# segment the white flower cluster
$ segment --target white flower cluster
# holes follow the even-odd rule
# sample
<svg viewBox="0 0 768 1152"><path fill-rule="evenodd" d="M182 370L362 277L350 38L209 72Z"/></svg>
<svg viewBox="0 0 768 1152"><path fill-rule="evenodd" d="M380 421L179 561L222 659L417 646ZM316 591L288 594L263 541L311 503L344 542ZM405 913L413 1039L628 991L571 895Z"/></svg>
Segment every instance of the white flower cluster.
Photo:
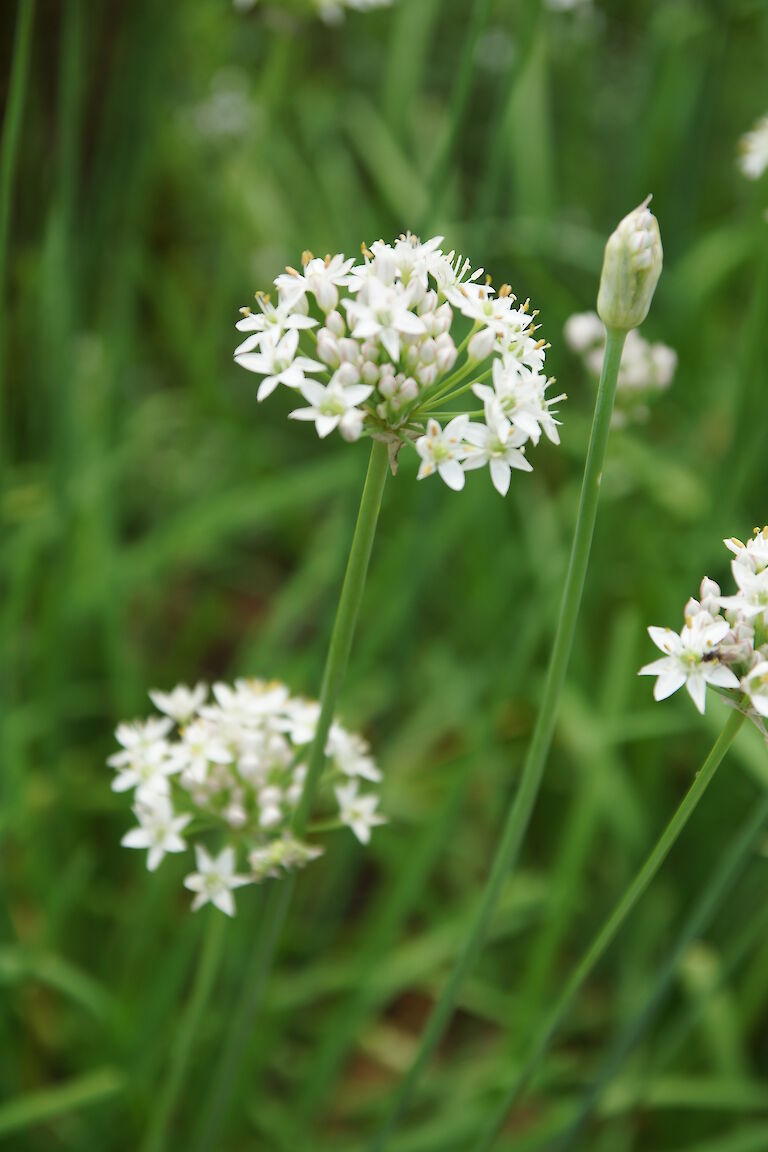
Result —
<svg viewBox="0 0 768 1152"><path fill-rule="evenodd" d="M324 20L329 23L337 23L343 18L345 10L358 11L362 12L391 6L393 0L308 0L309 6ZM259 0L233 0L234 7L241 12L245 12L255 8Z"/></svg>
<svg viewBox="0 0 768 1152"><path fill-rule="evenodd" d="M301 798L306 771L305 759L316 730L320 704L292 696L282 683L238 679L233 686L215 683L211 699L204 683L191 689L181 684L169 693L152 691L149 696L162 715L117 726L116 737L121 747L107 762L116 772L111 788L117 792L133 791L136 826L121 839L124 846L148 850L147 866L154 872L166 854L186 851L188 838L213 835L220 843L218 854L213 857L201 843L195 843L197 870L186 877L184 885L195 893L193 910L210 901L229 916L235 913L232 889L303 866L321 854L321 848L298 840L291 831L291 818ZM323 822L323 829L347 825L361 842L368 843L372 827L382 823L375 791L360 791L360 781L377 783L381 776L363 739L334 722L329 733L323 779L326 810L330 802L338 814Z"/></svg>
<svg viewBox="0 0 768 1152"><path fill-rule="evenodd" d="M545 342L537 337L528 301L519 306L507 285L497 293L463 257L441 251L441 236L423 243L410 233L389 244L380 241L365 248L360 264L339 254L322 259L305 252L301 272L290 267L274 281L276 301L257 293L258 310L246 309L237 327L246 337L234 353L238 364L262 377L256 397L263 401L280 383L292 389L305 400L290 416L313 422L320 438L336 430L349 442L366 435L388 442L393 469L402 444L413 445L421 458L419 478L437 473L452 489L462 489L466 471L488 465L494 485L504 495L509 488L511 469L532 470L524 451L528 441L537 444L543 432L554 444L560 442L552 406L563 397L547 398L550 382L544 374ZM469 413L451 405L471 391L483 407ZM464 319L465 338L456 345L457 314Z"/></svg>
<svg viewBox="0 0 768 1152"><path fill-rule="evenodd" d="M739 167L746 178L753 180L759 179L768 168L768 113L758 120L753 129L741 137L740 145Z"/></svg>
<svg viewBox="0 0 768 1152"><path fill-rule="evenodd" d="M650 414L649 404L671 385L677 365L677 353L662 342L650 343L642 337L636 328L627 333L618 379L613 422L613 427L623 427L631 423L645 422ZM605 349L605 327L596 312L573 314L567 321L564 328L566 343L582 360L588 372L597 379L601 374Z"/></svg>
<svg viewBox="0 0 768 1152"><path fill-rule="evenodd" d="M758 530L746 544L735 538L724 541L734 556L731 566L737 589L735 595L723 596L717 583L707 578L701 583L699 599L690 599L685 608L685 625L679 634L668 629L651 627L648 634L665 656L641 669L640 674L657 676L653 696L658 700L666 698L684 685L700 712L705 712L706 685L739 693L753 713L753 718L768 717L768 526Z"/></svg>
<svg viewBox="0 0 768 1152"><path fill-rule="evenodd" d="M393 0L313 0L314 5L323 20L329 23L337 23L343 18L345 10L362 12L391 6Z"/></svg>

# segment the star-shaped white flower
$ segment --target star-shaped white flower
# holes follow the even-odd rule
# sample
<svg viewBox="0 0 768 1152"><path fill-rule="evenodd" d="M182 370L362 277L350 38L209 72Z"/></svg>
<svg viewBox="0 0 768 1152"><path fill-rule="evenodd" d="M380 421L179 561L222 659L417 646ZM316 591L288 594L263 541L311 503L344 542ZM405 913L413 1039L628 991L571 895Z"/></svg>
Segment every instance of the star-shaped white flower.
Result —
<svg viewBox="0 0 768 1152"><path fill-rule="evenodd" d="M163 796L157 796L147 803L137 804L134 810L140 826L128 831L121 840L122 846L138 849L148 849L147 867L149 871L156 871L165 854L183 852L186 848L186 843L180 834L193 817L187 814L176 816L169 800Z"/></svg>
<svg viewBox="0 0 768 1152"><path fill-rule="evenodd" d="M193 689L181 683L168 693L155 689L149 692L150 698L160 712L164 713L179 724L184 724L194 715L207 698L208 690L206 683L199 682Z"/></svg>
<svg viewBox="0 0 768 1152"><path fill-rule="evenodd" d="M364 288L356 298L343 301L347 311L352 337L361 340L377 339L395 364L400 360L403 337L417 337L426 335L425 322L410 309L414 301L409 289L399 285L389 286L372 277L366 283Z"/></svg>
<svg viewBox="0 0 768 1152"><path fill-rule="evenodd" d="M308 258L302 274L293 269L281 275L274 281L282 297L289 306L294 306L309 293L314 296L320 309L326 314L337 307L339 299L339 288L350 284L350 271L354 264L354 259L347 259L341 254L324 258Z"/></svg>
<svg viewBox="0 0 768 1152"><path fill-rule="evenodd" d="M665 656L643 667L638 674L657 676L653 697L658 701L668 697L684 685L700 713L704 714L707 684L723 688L739 688L739 680L729 668L718 661L716 647L729 632L729 623L722 619L713 620L707 613L701 612L686 623L680 634L665 628L649 627L648 631L652 640Z"/></svg>
<svg viewBox="0 0 768 1152"><path fill-rule="evenodd" d="M237 363L248 370L265 377L259 386L256 399L263 402L281 383L293 389L300 388L305 381L305 373L325 370L323 364L310 358L296 355L299 341L299 331L292 329L279 338L270 333L265 335L261 343L259 352L249 352L235 356Z"/></svg>
<svg viewBox="0 0 768 1152"><path fill-rule="evenodd" d="M510 485L512 469L532 472L532 468L521 448L529 436L513 426L503 413L497 400L491 400L484 403L485 422L470 422L465 432L467 449L463 464L464 470L472 470L488 464L493 485L502 496L507 494Z"/></svg>
<svg viewBox="0 0 768 1152"><path fill-rule="evenodd" d="M443 430L437 420L430 418L427 423L426 433L416 441L416 448L421 460L417 478L422 479L437 472L446 484L452 489L458 491L464 487L465 477L461 462L464 457L466 449L464 439L470 420L464 415L460 415L451 420Z"/></svg>
<svg viewBox="0 0 768 1152"><path fill-rule="evenodd" d="M768 717L768 661L762 660L742 679L742 689L749 698L754 710L764 717Z"/></svg>
<svg viewBox="0 0 768 1152"><path fill-rule="evenodd" d="M205 782L208 776L209 763L223 765L232 763L234 756L212 724L206 722L196 722L186 727L182 733L182 741L177 750L177 754L186 777L191 782L201 784Z"/></svg>
<svg viewBox="0 0 768 1152"><path fill-rule="evenodd" d="M372 828L386 823L385 819L377 813L378 801L378 796L371 794L359 794L357 780L353 780L347 785L335 787L335 792L340 812L340 818L343 824L350 828L356 837L361 843L366 844L370 841Z"/></svg>
<svg viewBox="0 0 768 1152"><path fill-rule="evenodd" d="M723 597L719 601L723 607L739 613L749 620L768 613L768 568L755 571L745 563L738 559L733 561L731 566L734 578L739 590L736 595Z"/></svg>
<svg viewBox="0 0 768 1152"><path fill-rule="evenodd" d="M266 296L260 294L257 298L260 312L249 312L235 325L238 331L249 333L248 337L235 349L235 357L250 352L261 344L267 333L275 339L279 339L285 332L292 330L305 330L316 326L318 322L301 310L301 301L291 302L281 298L275 307Z"/></svg>
<svg viewBox="0 0 768 1152"><path fill-rule="evenodd" d="M234 889L253 882L251 877L235 874L235 849L230 846L224 848L215 858L211 857L204 847L196 845L195 849L197 872L188 875L184 880L184 887L196 893L191 907L195 911L209 902L230 917L235 915L235 902L232 893Z"/></svg>
<svg viewBox="0 0 768 1152"><path fill-rule="evenodd" d="M345 416L368 398L374 387L363 384L342 385L338 380L332 380L327 386L315 381L305 380L301 387L301 393L309 403L308 407L297 409L290 413L291 418L303 421L314 421L319 438L325 438L344 420Z"/></svg>

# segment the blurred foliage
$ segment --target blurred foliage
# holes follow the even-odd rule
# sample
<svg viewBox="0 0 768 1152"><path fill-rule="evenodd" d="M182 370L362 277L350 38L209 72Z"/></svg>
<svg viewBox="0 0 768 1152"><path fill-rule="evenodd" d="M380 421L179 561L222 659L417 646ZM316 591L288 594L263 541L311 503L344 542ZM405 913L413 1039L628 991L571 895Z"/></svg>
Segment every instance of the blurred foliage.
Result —
<svg viewBox="0 0 768 1152"><path fill-rule="evenodd" d="M604 237L651 190L668 258L645 334L678 350L677 379L647 425L614 435L588 585L556 742L520 873L511 881L486 951L397 1148L403 1152L466 1150L523 1052L534 1021L661 828L723 719L715 705L704 723L682 697L655 708L636 668L652 655L643 626L674 623L702 575L725 576L723 539L768 520L765 407L768 394L768 188L741 179L734 165L738 137L767 107L768 8L758 0L595 0L592 10L556 14L533 0L496 0L478 40L465 112L454 98L473 8L469 0L409 0L331 28L284 11L237 12L227 0L38 0L5 260L1 249L2 551L0 558L0 1136L18 1150L138 1148L206 925L189 913L175 859L154 876L118 844L129 815L104 766L116 720L147 711L146 688L243 673L275 676L316 695L366 453L287 421L288 396L257 406L252 378L231 365L237 309L304 249L337 252L411 228L438 233L539 308L551 366L567 393L561 450L540 446L532 476L516 476L507 502L478 474L458 496L435 481L416 484L413 460L389 483L342 715L368 732L386 774L384 804L392 819L365 854L346 836L302 877L263 1019L252 1043L225 1148L297 1152L361 1148L460 942L518 774L545 666L575 512L592 400L591 386L561 340L566 316L593 307ZM726 907L680 964L660 1015L617 1076L584 1145L595 1152L760 1152L768 1146L766 863L755 855ZM643 1002L687 910L768 780L768 757L757 733L746 731L668 864L574 1012L528 1101L511 1119L498 1148L542 1149L571 1118L608 1045ZM258 927L261 892L247 890L225 940L225 960L176 1122L172 1148L188 1149ZM0 9L0 89L7 110L18 3Z"/></svg>

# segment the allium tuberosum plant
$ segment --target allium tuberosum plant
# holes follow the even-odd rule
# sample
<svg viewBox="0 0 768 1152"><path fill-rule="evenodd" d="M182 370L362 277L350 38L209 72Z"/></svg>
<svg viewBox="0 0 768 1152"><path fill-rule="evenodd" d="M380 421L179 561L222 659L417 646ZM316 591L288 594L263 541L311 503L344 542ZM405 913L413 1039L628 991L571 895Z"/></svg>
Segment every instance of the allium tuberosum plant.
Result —
<svg viewBox="0 0 768 1152"><path fill-rule="evenodd" d="M303 839L331 758L345 774L334 747L333 717L346 670L362 598L387 474L395 471L404 449L419 459L418 479L437 475L454 491L464 487L466 473L487 467L493 487L505 496L514 471L531 471L525 449L543 436L558 444L557 424L544 368L546 349L527 301L520 305L506 284L498 292L466 258L442 251L440 236L423 243L410 233L390 244L379 241L363 249L359 262L339 254L319 259L305 252L300 270L289 267L275 279L273 296L257 293L255 309L246 308L237 326L243 338L234 353L237 363L260 378L256 398L262 402L280 387L294 395L293 419L312 423L323 440L336 432L346 441L371 440L369 465L327 657L320 698L298 740L290 719L302 705L287 700L287 690L253 685L217 686L215 705L194 702L201 713L168 745L165 721L152 721L150 740L162 749L157 775L164 799L148 803L144 788L136 803L137 828L127 834L127 845L148 848L154 865L165 851L182 851L192 824L186 819L201 810L225 832L223 854L214 858L200 845L197 870L186 879L198 905L208 899L231 912L235 887L305 862L315 853ZM213 1080L196 1149L216 1147L240 1063L270 969L292 893L292 875L271 888L241 1000ZM258 765L249 779L250 730L242 718L273 690L286 694L266 728L279 744L277 765L257 752ZM363 839L378 820L374 795L357 793L360 771L349 771L350 780L335 790L340 819ZM161 1148L178 1083L173 1083L151 1130L147 1149ZM250 870L236 871L231 816L243 822L237 839L252 841L247 853ZM175 793L185 796L178 812L168 799L176 775ZM144 739L139 728L121 730L128 741ZM173 715L175 696L157 699ZM233 732L227 730L229 703L236 712Z"/></svg>
<svg viewBox="0 0 768 1152"><path fill-rule="evenodd" d="M705 711L708 686L727 698L733 711L690 787L641 868L567 980L560 995L540 1029L527 1056L473 1152L488 1152L510 1108L515 1104L541 1062L575 998L663 864L711 782L746 718L750 718L765 735L764 717L768 716L768 525L745 544L734 538L724 541L734 555L732 570L737 590L735 594L723 596L718 585L707 577L702 581L698 598L690 598L685 607L685 622L680 633L665 628L649 627L650 638L665 655L640 669L640 674L655 676L654 697L662 701L684 686L699 712ZM757 826L747 833L748 841L754 838L764 817L765 801L757 814Z"/></svg>
<svg viewBox="0 0 768 1152"><path fill-rule="evenodd" d="M598 313L608 333L583 481L579 508L558 623L539 712L520 782L504 826L487 883L465 942L421 1038L413 1062L395 1092L392 1103L369 1145L370 1152L379 1152L386 1147L412 1097L415 1088L450 1019L459 989L478 957L507 876L515 865L536 801L555 726L587 570L623 347L629 331L642 324L648 312L662 268L662 250L658 224L645 202L622 220L607 243L597 303Z"/></svg>

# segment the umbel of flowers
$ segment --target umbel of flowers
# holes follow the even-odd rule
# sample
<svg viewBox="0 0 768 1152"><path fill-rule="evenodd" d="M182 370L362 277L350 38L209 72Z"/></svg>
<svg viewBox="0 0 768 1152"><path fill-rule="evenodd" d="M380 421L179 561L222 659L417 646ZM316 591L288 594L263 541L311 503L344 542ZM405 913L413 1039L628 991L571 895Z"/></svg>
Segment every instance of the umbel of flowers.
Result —
<svg viewBox="0 0 768 1152"><path fill-rule="evenodd" d="M328 23L337 23L342 20L346 10L364 12L379 8L389 7L394 0L302 0L297 0L296 7L298 11L305 9L316 13ZM260 0L234 0L235 8L241 11L249 11L257 6ZM277 8L281 4L273 3L264 6Z"/></svg>
<svg viewBox="0 0 768 1152"><path fill-rule="evenodd" d="M233 889L304 866L323 852L319 846L295 837L290 823L301 797L306 770L304 760L314 737L319 713L317 702L292 696L282 683L238 679L233 686L214 683L211 700L207 686L199 684L193 689L180 685L168 693L153 691L149 694L160 714L145 720L119 724L115 734L121 748L107 760L116 773L111 786L115 792L131 792L137 825L121 839L125 847L146 849L148 870L155 871L167 853L182 853L194 845L196 867L183 882L194 893L193 910L210 901L229 916L235 912ZM378 795L372 788L381 778L365 740L334 722L326 746L327 761L318 800L324 830L347 825L363 844L369 841L372 827L384 822L377 811Z"/></svg>
<svg viewBox="0 0 768 1152"><path fill-rule="evenodd" d="M618 377L615 404L612 420L613 427L623 427L632 423L642 423L649 418L651 404L671 386L677 364L677 354L673 349L660 342L651 343L643 338L638 330L634 329L627 333ZM601 374L605 350L605 328L596 311L571 315L564 326L565 342L581 359L588 373L597 380Z"/></svg>
<svg viewBox="0 0 768 1152"><path fill-rule="evenodd" d="M349 442L366 435L388 443L393 471L403 445L415 450L420 458L419 479L437 473L451 489L462 489L467 471L488 466L493 484L502 495L508 491L512 469L531 471L525 448L545 435L554 443L560 441L552 406L563 397L546 397L551 382L544 373L546 344L538 335L528 300L519 305L507 284L496 292L481 271L453 252L443 253L440 236L423 243L410 233L389 244L379 241L363 250L359 263L340 254L318 259L305 252L300 270L289 268L275 279L273 297L258 293L256 310L246 309L237 327L246 337L234 352L238 364L261 377L257 398L264 401L280 384L294 391L298 406L290 413L294 419L313 422L320 438L337 431Z"/></svg>
<svg viewBox="0 0 768 1152"><path fill-rule="evenodd" d="M701 585L699 598L689 600L685 607L685 622L680 634L665 628L650 627L649 634L664 656L641 669L640 674L657 676L653 694L657 700L665 699L684 685L699 711L704 713L707 684L715 687L747 707L755 719L768 716L768 526L757 530L746 544L735 538L724 541L734 556L731 566L736 588L735 594L723 596L717 583L705 577Z"/></svg>

